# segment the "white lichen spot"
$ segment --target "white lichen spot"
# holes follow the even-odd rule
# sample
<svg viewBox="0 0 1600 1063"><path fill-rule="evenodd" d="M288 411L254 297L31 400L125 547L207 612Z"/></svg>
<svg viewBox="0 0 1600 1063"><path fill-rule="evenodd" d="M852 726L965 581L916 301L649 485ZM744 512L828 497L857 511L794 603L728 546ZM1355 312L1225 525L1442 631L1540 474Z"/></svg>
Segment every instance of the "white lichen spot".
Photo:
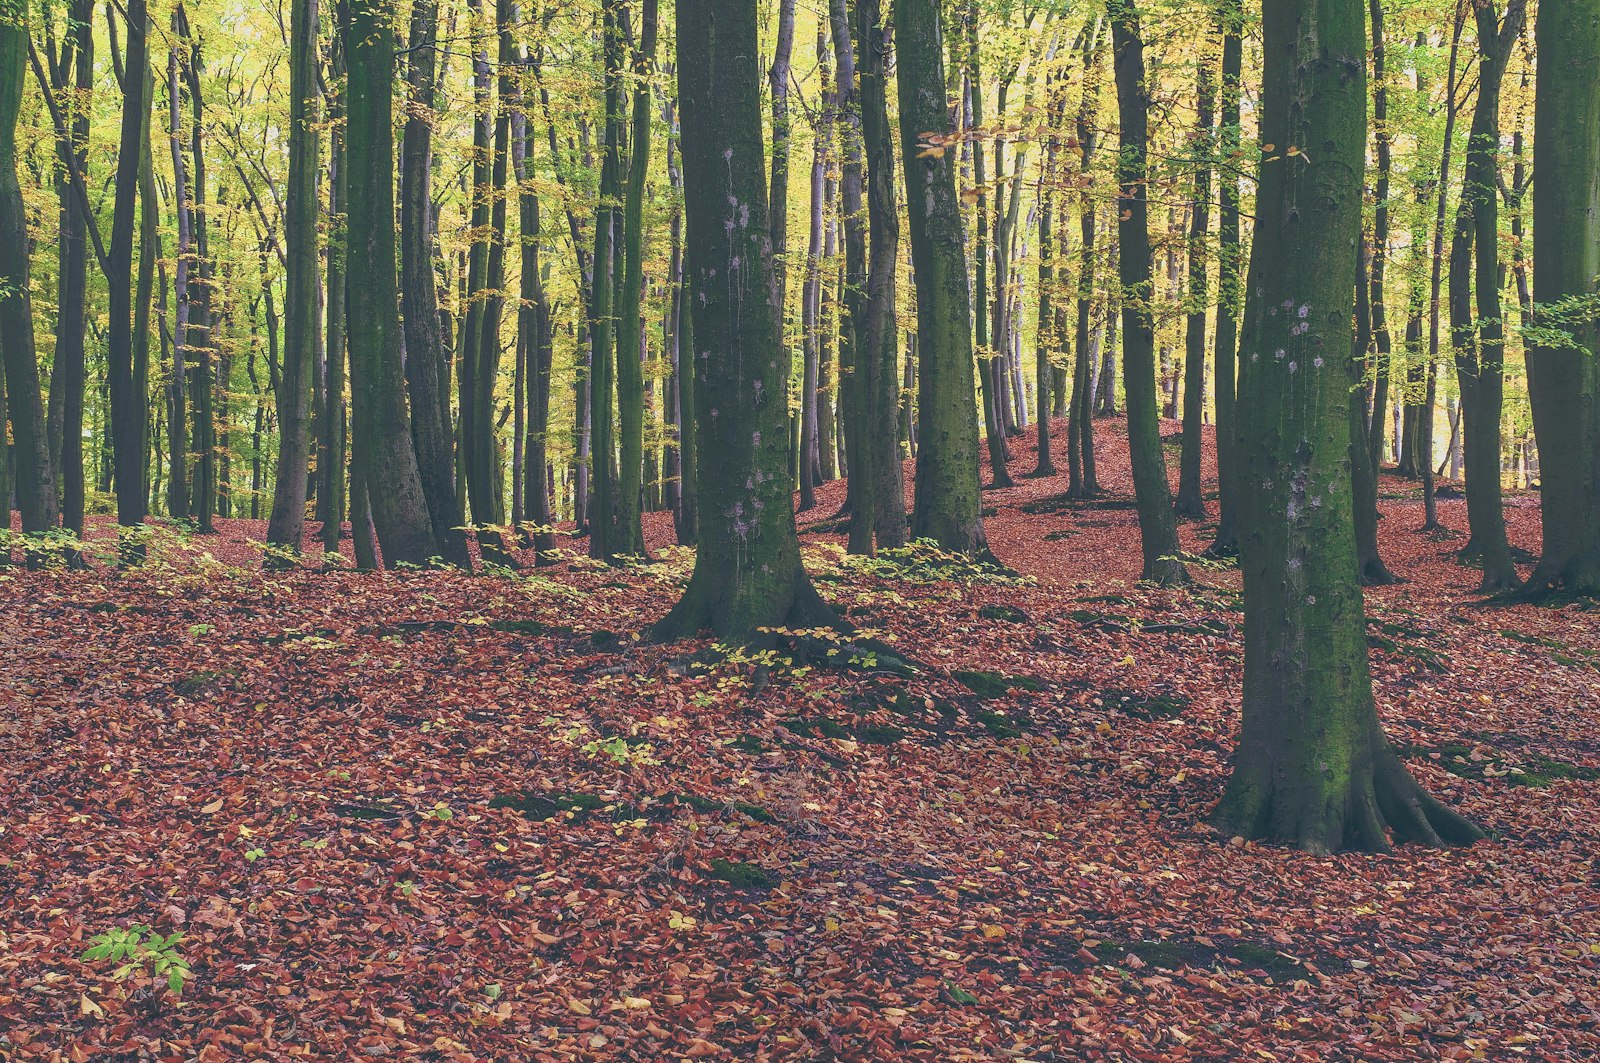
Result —
<svg viewBox="0 0 1600 1063"><path fill-rule="evenodd" d="M1324 363L1322 358L1318 356L1313 359L1313 364L1315 368L1322 368Z"/></svg>
<svg viewBox="0 0 1600 1063"><path fill-rule="evenodd" d="M1292 373L1296 372L1298 367L1297 362L1293 361L1289 361L1287 367L1289 372Z"/></svg>

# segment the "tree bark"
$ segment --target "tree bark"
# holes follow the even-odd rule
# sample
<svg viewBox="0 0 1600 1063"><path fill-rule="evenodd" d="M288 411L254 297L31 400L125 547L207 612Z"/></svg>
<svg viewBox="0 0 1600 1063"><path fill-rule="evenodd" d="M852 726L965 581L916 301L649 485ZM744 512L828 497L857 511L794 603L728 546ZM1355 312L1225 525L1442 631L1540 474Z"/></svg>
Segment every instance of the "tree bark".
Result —
<svg viewBox="0 0 1600 1063"><path fill-rule="evenodd" d="M1143 551L1142 578L1164 586L1187 583L1189 578L1182 561L1160 436L1154 345L1153 288L1147 202L1147 128L1149 104L1139 17L1130 0L1108 0L1114 50L1119 117L1119 274L1123 296L1123 358L1130 452Z"/></svg>
<svg viewBox="0 0 1600 1063"><path fill-rule="evenodd" d="M1240 120L1241 116L1243 12L1241 0L1220 0L1217 17L1222 34L1221 104L1219 118L1219 229L1218 304L1213 344L1216 414L1215 431L1218 473L1218 527L1207 554L1214 557L1234 556L1238 553L1237 471L1235 455L1237 338L1243 290L1244 252L1241 240L1239 179L1237 171L1242 161Z"/></svg>
<svg viewBox="0 0 1600 1063"><path fill-rule="evenodd" d="M1192 143L1192 205L1187 247L1187 308L1181 445L1178 489L1175 501L1176 514L1184 518L1205 520L1207 513L1201 482L1202 430L1204 420L1208 302L1210 298L1207 255L1215 145L1216 76L1213 67L1217 54L1208 43L1199 57L1196 93L1197 121Z"/></svg>
<svg viewBox="0 0 1600 1063"><path fill-rule="evenodd" d="M1361 220L1361 182L1365 119L1365 14L1360 0L1286 0L1265 9L1262 144L1276 146L1261 162L1254 258L1241 347L1239 457L1245 624L1243 723L1235 765L1215 821L1227 833L1282 842L1313 852L1388 849L1387 828L1401 841L1470 843L1482 833L1418 787L1386 739L1376 714L1367 657L1363 599L1356 576L1348 457L1351 395L1346 364L1352 341L1350 305Z"/></svg>
<svg viewBox="0 0 1600 1063"><path fill-rule="evenodd" d="M686 636L708 627L724 640L770 641L772 626L838 625L836 617L816 593L802 567L787 474L789 353L781 341L781 309L777 303L764 167L757 54L757 10L745 0L679 0L679 84L686 191L688 274L692 278L697 404L695 424L697 448L709 472L700 485L705 516L691 580L679 602L652 631L657 639Z"/></svg>

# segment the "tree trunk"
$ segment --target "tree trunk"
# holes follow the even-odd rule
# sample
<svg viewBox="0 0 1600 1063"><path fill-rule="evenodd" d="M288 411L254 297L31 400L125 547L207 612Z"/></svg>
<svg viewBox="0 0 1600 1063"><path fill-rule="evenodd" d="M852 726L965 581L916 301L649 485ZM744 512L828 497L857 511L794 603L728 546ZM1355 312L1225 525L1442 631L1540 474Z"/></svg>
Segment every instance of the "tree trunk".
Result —
<svg viewBox="0 0 1600 1063"><path fill-rule="evenodd" d="M1213 159L1215 155L1215 127L1216 84L1213 66L1216 54L1208 44L1199 58L1196 95L1197 123L1192 143L1194 168L1187 250L1187 313L1179 484L1175 504L1177 516L1203 520L1208 516L1201 483L1202 427L1204 423L1206 346L1209 293L1207 246L1209 235Z"/></svg>
<svg viewBox="0 0 1600 1063"><path fill-rule="evenodd" d="M1600 349L1600 314L1595 313L1596 278L1600 276L1600 77L1600 0L1540 0L1536 36L1538 63L1535 99L1533 221L1538 237L1533 252L1533 296L1537 323L1546 328L1528 350L1529 384L1540 465L1544 553L1527 587L1533 594L1558 589L1580 594L1600 594L1600 371L1595 358Z"/></svg>
<svg viewBox="0 0 1600 1063"><path fill-rule="evenodd" d="M1130 0L1108 0L1114 50L1119 117L1119 273L1123 295L1123 360L1131 460L1143 550L1142 578L1165 586L1188 582L1187 570L1177 556L1181 553L1161 443L1154 346L1153 288L1147 202L1147 126L1150 101L1146 84L1139 17Z"/></svg>
<svg viewBox="0 0 1600 1063"><path fill-rule="evenodd" d="M1219 518L1217 530L1207 553L1214 557L1234 556L1238 553L1237 488L1237 463L1235 457L1237 336L1243 291L1244 253L1241 241L1239 180L1236 170L1241 160L1242 39L1244 30L1242 0L1220 0L1217 17L1222 34L1221 106L1219 118L1219 158L1222 162L1219 195L1219 293L1213 348L1215 383Z"/></svg>
<svg viewBox="0 0 1600 1063"><path fill-rule="evenodd" d="M963 231L955 185L954 137L945 98L941 0L893 0L893 19L896 30L898 96L912 262L915 274L919 346L917 455L911 535L934 540L946 550L977 556L989 555L980 512L978 429L972 382L972 316Z"/></svg>
<svg viewBox="0 0 1600 1063"><path fill-rule="evenodd" d="M328 174L330 212L330 233L326 248L326 377L324 389L323 433L318 452L319 498L324 510L322 538L324 553L337 557L346 508L346 464L348 423L345 400L347 357L345 303L345 279L349 245L346 227L347 171L343 118L347 109L346 66L343 39L349 15L347 0L335 0L336 31L331 43L332 73L338 87L328 106L331 123Z"/></svg>
<svg viewBox="0 0 1600 1063"><path fill-rule="evenodd" d="M590 457L589 556L610 562L624 549L615 542L617 495L614 444L614 402L616 359L616 320L618 275L626 263L619 244L623 222L618 204L622 197L621 140L623 134L622 97L623 33L621 0L605 0L602 11L605 73L605 111L603 155L595 223L595 245L590 315L590 362L588 389L591 440Z"/></svg>
<svg viewBox="0 0 1600 1063"><path fill-rule="evenodd" d="M1362 594L1357 581L1348 461L1351 392L1345 364L1352 343L1350 301L1355 282L1354 255L1326 254L1326 248L1356 248L1361 225L1361 182L1365 119L1365 15L1360 0L1287 0L1266 8L1262 143L1280 146L1261 165L1252 277L1241 348L1239 454L1245 632L1243 723L1234 769L1215 819L1226 832L1287 843L1312 852L1387 849L1389 827L1397 840L1471 842L1482 833L1420 789L1385 738L1376 713L1368 664Z"/></svg>
<svg viewBox="0 0 1600 1063"><path fill-rule="evenodd" d="M1478 92L1468 141L1450 255L1449 292L1451 335L1461 400L1461 436L1466 464L1466 497L1471 535L1461 554L1479 561L1484 572L1479 591L1494 592L1520 587L1504 525L1501 473L1501 427L1504 379L1504 326L1501 318L1497 170L1500 147L1499 102L1505 69L1523 21L1524 0L1508 0L1503 27L1491 2L1475 6L1479 56Z"/></svg>
<svg viewBox="0 0 1600 1063"><path fill-rule="evenodd" d="M788 444L786 393L791 359L781 340L781 312L776 300L764 167L756 41L758 12L747 0L679 0L679 84L686 191L688 268L694 290L697 450L712 463L701 487L705 514L693 574L681 600L652 632L658 639L686 636L708 627L724 640L771 641L764 629L779 626L837 625L837 619L813 589L801 563L786 469Z"/></svg>
<svg viewBox="0 0 1600 1063"><path fill-rule="evenodd" d="M401 294L406 380L410 401L411 428L418 469L431 520L433 535L445 563L468 570L471 564L464 530L464 515L457 510L452 428L448 414L449 371L439 311L434 261L435 242L431 183L433 162L432 131L435 114L435 85L438 77L437 10L435 0L418 0L412 11L407 51L406 79L408 98L400 155L400 188L399 221Z"/></svg>
<svg viewBox="0 0 1600 1063"><path fill-rule="evenodd" d="M15 442L16 492L24 533L48 533L57 526L60 514L50 451L48 425L39 379L29 286L29 248L26 213L17 172L15 135L25 78L29 23L28 8L20 5L0 21L0 353L3 357L8 413ZM135 106L142 95L143 77L140 69L130 98ZM131 161L136 169L138 148L135 143ZM131 478L142 494L143 479ZM2 529L9 535L9 518ZM132 235L130 202L129 242Z"/></svg>
<svg viewBox="0 0 1600 1063"><path fill-rule="evenodd" d="M353 415L354 456L366 486L366 501L386 565L425 565L439 553L418 471L406 401L398 307L393 184L394 150L391 118L395 59L394 10L389 0L351 0L344 47L349 62L347 135L349 214L348 221L349 267L346 288Z"/></svg>
<svg viewBox="0 0 1600 1063"><path fill-rule="evenodd" d="M297 556L301 550L307 497L311 440L309 423L312 383L319 337L317 217L320 205L318 190L318 108L316 77L318 23L317 0L294 0L290 14L289 164L284 207L284 240L286 255L284 346L277 401L279 441L276 478L267 541Z"/></svg>

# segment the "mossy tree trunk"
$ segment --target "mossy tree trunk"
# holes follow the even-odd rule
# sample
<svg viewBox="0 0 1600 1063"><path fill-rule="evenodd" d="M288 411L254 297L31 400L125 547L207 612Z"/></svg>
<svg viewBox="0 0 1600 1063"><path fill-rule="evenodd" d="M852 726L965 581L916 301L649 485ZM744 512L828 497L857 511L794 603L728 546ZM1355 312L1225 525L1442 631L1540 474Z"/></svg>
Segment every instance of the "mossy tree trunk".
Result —
<svg viewBox="0 0 1600 1063"><path fill-rule="evenodd" d="M652 632L658 638L686 637L707 628L725 640L766 641L765 628L835 625L838 620L815 592L802 566L792 507L787 400L791 356L782 341L768 212L757 39L759 14L749 0L678 0L678 73L685 183L687 272L692 288L693 344L685 348L695 376L695 447L700 459L701 520L694 572L682 598Z"/></svg>
<svg viewBox="0 0 1600 1063"><path fill-rule="evenodd" d="M1277 148L1262 159L1252 277L1241 345L1238 449L1245 612L1245 663L1242 731L1231 778L1215 819L1229 833L1277 841L1315 852L1387 849L1386 827L1401 841L1470 842L1481 832L1419 788L1386 740L1376 713L1367 658L1364 606L1356 572L1348 461L1352 292L1360 228L1365 120L1365 15L1361 0L1285 0L1265 10L1262 142Z"/></svg>
<svg viewBox="0 0 1600 1063"><path fill-rule="evenodd" d="M946 104L941 0L894 0L898 95L910 242L916 284L919 358L917 452L912 523L912 536L931 539L947 550L972 555L989 554L980 513L978 425L973 390L972 309L963 231L955 184L956 158L951 133L951 116ZM924 142L927 133L939 133L937 141Z"/></svg>
<svg viewBox="0 0 1600 1063"><path fill-rule="evenodd" d="M294 0L290 14L289 160L284 203L284 243L286 255L283 356L276 399L279 427L277 469L267 541L296 555L300 552L309 479L311 393L319 336L317 215L320 207L318 192L319 118L317 75L317 0Z"/></svg>
<svg viewBox="0 0 1600 1063"><path fill-rule="evenodd" d="M1192 208L1187 246L1187 302L1183 406L1179 482L1175 503L1177 516L1202 520L1208 515L1201 484L1202 428L1204 420L1206 347L1209 292L1208 253L1213 161L1215 156L1216 53L1209 41L1199 57L1196 92L1197 122L1192 141Z"/></svg>
<svg viewBox="0 0 1600 1063"><path fill-rule="evenodd" d="M1600 76L1600 0L1541 0L1536 31L1538 62L1535 98L1533 217L1538 238L1533 249L1533 294L1536 324L1543 326L1528 351L1529 387L1542 476L1543 554L1528 587L1537 594L1556 588L1581 594L1600 595L1600 361L1600 311L1595 310L1600 272Z"/></svg>
<svg viewBox="0 0 1600 1063"><path fill-rule="evenodd" d="M1141 579L1167 585L1188 583L1188 572L1178 557L1181 552L1160 435L1154 332L1154 301L1146 187L1150 98L1147 86L1139 14L1130 0L1109 0L1119 118L1118 200L1119 272L1122 301L1124 386L1127 404L1129 445L1143 553Z"/></svg>
<svg viewBox="0 0 1600 1063"><path fill-rule="evenodd" d="M395 51L394 7L386 0L351 0L345 32L345 52L348 60L347 183L349 199L346 304L352 397L354 459L361 468L368 508L386 566L426 564L439 553L413 448L404 377L397 287L392 110Z"/></svg>
<svg viewBox="0 0 1600 1063"><path fill-rule="evenodd" d="M405 70L408 99L400 155L400 241L401 297L413 442L434 535L444 561L460 568L471 567L461 514L456 507L455 461L449 405L449 371L438 309L432 190L432 134L435 121L435 85L438 77L437 4L432 0L418 0L412 11Z"/></svg>

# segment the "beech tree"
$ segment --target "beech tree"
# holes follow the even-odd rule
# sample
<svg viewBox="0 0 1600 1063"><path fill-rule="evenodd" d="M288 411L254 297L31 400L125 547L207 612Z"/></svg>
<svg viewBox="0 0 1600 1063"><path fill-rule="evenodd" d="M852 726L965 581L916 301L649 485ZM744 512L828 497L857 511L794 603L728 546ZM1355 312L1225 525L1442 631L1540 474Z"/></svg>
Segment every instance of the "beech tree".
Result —
<svg viewBox="0 0 1600 1063"><path fill-rule="evenodd" d="M1600 594L1600 354L1600 289L1600 92L1600 0L1540 0L1535 38L1539 59L1535 92L1533 212L1533 293L1536 329L1528 353L1532 411L1541 465L1542 557L1527 586L1538 595L1556 588L1579 594Z"/></svg>
<svg viewBox="0 0 1600 1063"><path fill-rule="evenodd" d="M918 346L918 440L912 521L912 536L931 539L947 550L972 555L989 554L981 517L978 465L978 424L973 389L972 307L962 224L956 190L951 118L945 100L942 0L894 0L893 8L906 204L917 298Z"/></svg>
<svg viewBox="0 0 1600 1063"><path fill-rule="evenodd" d="M746 0L678 0L678 80L685 189L687 272L692 290L695 444L698 457L699 531L694 571L681 599L653 631L657 638L689 636L706 627L725 639L760 641L762 627L836 625L837 619L815 591L801 563L789 478L789 418L785 394L792 359L781 338L768 210L757 41L758 11Z"/></svg>
<svg viewBox="0 0 1600 1063"><path fill-rule="evenodd" d="M1361 0L1286 0L1268 6L1265 14L1262 149L1256 230L1241 347L1238 442L1241 549L1245 612L1243 723L1232 775L1215 817L1220 828L1237 835L1281 841L1311 851L1384 850L1390 840L1467 843L1482 836L1478 829L1420 788L1384 735L1375 707L1367 654L1364 603L1356 571L1348 450L1350 442L1348 355L1352 332L1350 307L1360 229L1365 122L1365 13Z"/></svg>

